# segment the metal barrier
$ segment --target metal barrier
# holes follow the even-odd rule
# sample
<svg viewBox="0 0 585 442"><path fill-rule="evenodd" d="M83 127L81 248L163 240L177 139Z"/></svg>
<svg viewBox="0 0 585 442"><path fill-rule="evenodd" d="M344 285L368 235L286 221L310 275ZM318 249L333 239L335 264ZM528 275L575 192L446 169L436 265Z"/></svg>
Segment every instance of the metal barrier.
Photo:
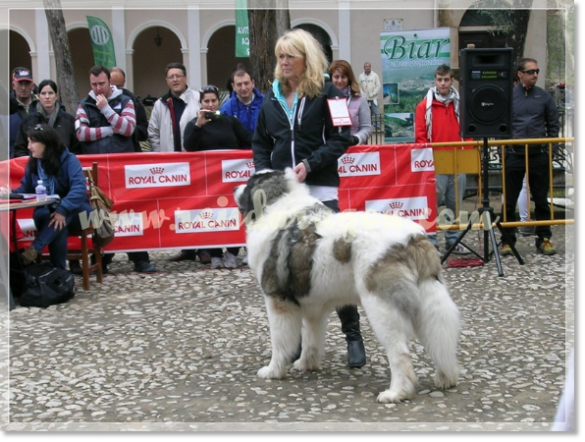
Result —
<svg viewBox="0 0 585 442"><path fill-rule="evenodd" d="M374 145L380 145L385 144L385 135L384 116L381 112L380 114L372 116L372 132L370 137L367 144Z"/></svg>
<svg viewBox="0 0 585 442"><path fill-rule="evenodd" d="M572 200L574 192L574 138L563 138L526 139L508 140L496 140L488 141L490 161L489 166L489 189L501 192L504 197L505 181L505 146L515 145L524 147L526 170L529 166L530 156L528 155L529 149L546 145L551 165L549 171L550 185L549 194L551 219L547 220L519 222L507 222L506 218L505 207L502 207L503 218L502 227L509 227L574 224L574 219L554 219L555 199ZM487 229L495 227L495 222L490 226L484 226L481 218L475 213L469 214L460 210L457 181L457 174L466 173L468 178L475 180L476 186L467 187L465 197L469 196L468 192L471 191L471 195L478 195L478 201L483 198L481 176L480 152L483 147L483 140L455 143L429 143L430 147L437 148L454 147L449 150L434 150L435 174L455 174L456 211L459 215L452 225L437 224L437 230L464 230L471 219L473 229ZM530 208L530 192L527 192L527 204ZM475 149L456 149L465 146L473 146ZM529 188L529 179L527 175L527 185Z"/></svg>

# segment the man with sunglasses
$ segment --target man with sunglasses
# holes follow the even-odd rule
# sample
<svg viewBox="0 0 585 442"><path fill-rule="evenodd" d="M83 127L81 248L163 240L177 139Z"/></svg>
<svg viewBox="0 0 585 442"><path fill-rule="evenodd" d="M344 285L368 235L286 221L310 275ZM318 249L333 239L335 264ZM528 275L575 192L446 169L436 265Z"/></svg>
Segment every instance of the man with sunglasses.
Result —
<svg viewBox="0 0 585 442"><path fill-rule="evenodd" d="M531 58L522 58L518 63L517 68L518 82L513 91L513 139L543 138L557 138L559 133L559 116L554 99L544 90L536 85L540 71L536 60ZM550 164L547 144L531 144L528 148L528 181L531 194L535 204L535 220L549 220L551 215L547 199L550 183ZM506 146L505 165L505 187L504 192L506 221L512 222L516 220L515 208L526 172L525 159L525 145ZM548 255L555 255L556 251L550 240L552 233L550 226L537 226L535 230L536 239L535 244L537 253ZM500 254L504 256L512 254L511 246L516 243L515 228L508 228L507 232L512 244L503 243Z"/></svg>
<svg viewBox="0 0 585 442"><path fill-rule="evenodd" d="M189 88L187 84L186 68L182 63L174 62L167 65L165 69L165 76L169 91L154 103L148 126L148 134L153 152L180 152L185 151L183 144L183 136L188 122L197 117L200 106L200 96L199 92ZM185 249L169 259L174 262L196 259L196 249ZM201 263L210 263L211 257L200 255Z"/></svg>

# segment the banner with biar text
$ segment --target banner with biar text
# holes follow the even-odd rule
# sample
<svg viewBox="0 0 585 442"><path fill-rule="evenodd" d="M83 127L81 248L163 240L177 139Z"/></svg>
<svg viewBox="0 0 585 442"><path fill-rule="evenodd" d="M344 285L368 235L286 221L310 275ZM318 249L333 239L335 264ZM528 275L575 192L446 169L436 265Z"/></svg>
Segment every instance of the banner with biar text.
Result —
<svg viewBox="0 0 585 442"><path fill-rule="evenodd" d="M98 186L115 201L112 211L115 221L116 233L114 241L106 247L106 251L128 251L236 246L245 244L245 224L233 197L234 187L245 183L255 170L251 150L225 150L221 151L166 153L141 153L77 156L84 167L90 167L93 161L98 162ZM338 160L338 170L341 177L339 196L341 210L363 210L407 217L423 225L428 232L435 231L436 207L434 166L432 149L418 145L403 144L378 146L353 146ZM0 162L0 173L10 165L10 186L14 189L19 185L26 163L26 157ZM22 243L34 239L34 233L30 232L33 211L17 211L18 222L26 233ZM100 219L92 212L83 222L100 223Z"/></svg>
<svg viewBox="0 0 585 442"><path fill-rule="evenodd" d="M385 141L389 143L414 142L415 137L414 126L414 115L417 104L426 96L427 92L434 84L434 74L437 67L443 64L450 65L451 43L450 28L431 29L385 32L380 33L382 72L383 106Z"/></svg>

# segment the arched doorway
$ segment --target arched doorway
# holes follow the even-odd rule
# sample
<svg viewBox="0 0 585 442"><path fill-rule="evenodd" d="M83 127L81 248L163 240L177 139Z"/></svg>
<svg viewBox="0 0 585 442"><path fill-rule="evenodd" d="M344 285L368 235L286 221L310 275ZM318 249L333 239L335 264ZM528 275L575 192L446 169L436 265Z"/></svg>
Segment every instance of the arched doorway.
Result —
<svg viewBox="0 0 585 442"><path fill-rule="evenodd" d="M478 2L466 11L461 20L459 27L459 49L465 48L470 44L474 44L476 48L501 48L506 47L506 41L505 36L498 32L494 32L490 31L496 23L507 20L507 16L501 9L512 8L509 4L502 0L493 0L491 6L496 9L485 10Z"/></svg>
<svg viewBox="0 0 585 442"><path fill-rule="evenodd" d="M30 52L31 50L25 38L17 32L11 30L9 33L9 76L16 67L24 67L32 70L32 64ZM12 79L10 78L7 84L11 85Z"/></svg>
<svg viewBox="0 0 585 442"><path fill-rule="evenodd" d="M323 47L326 56L329 63L333 60L333 52L331 47L332 43L331 39L328 33L320 27L314 24L299 24L293 28L300 28L310 33L320 42Z"/></svg>
<svg viewBox="0 0 585 442"><path fill-rule="evenodd" d="M207 79L208 84L214 84L221 90L228 90L227 86L232 73L239 63L243 64L246 68L250 68L250 61L248 57L235 57L235 26L229 25L218 29L211 37L208 42L207 63Z"/></svg>
<svg viewBox="0 0 585 442"><path fill-rule="evenodd" d="M156 98L160 97L169 91L165 79L165 67L170 63L180 62L184 64L183 55L181 51L181 43L178 37L170 30L162 26L154 26L144 30L138 35L133 44L134 53L132 58L133 68L133 93L143 99L149 95ZM188 81L188 85L192 89L198 89L199 85L195 85ZM186 71L188 80L190 72Z"/></svg>
<svg viewBox="0 0 585 442"><path fill-rule="evenodd" d="M72 60L74 68L77 90L80 100L86 97L91 88L89 82L89 70L94 64L92 46L88 28L77 28L68 32L68 36ZM75 110L67 109L71 113L75 113Z"/></svg>

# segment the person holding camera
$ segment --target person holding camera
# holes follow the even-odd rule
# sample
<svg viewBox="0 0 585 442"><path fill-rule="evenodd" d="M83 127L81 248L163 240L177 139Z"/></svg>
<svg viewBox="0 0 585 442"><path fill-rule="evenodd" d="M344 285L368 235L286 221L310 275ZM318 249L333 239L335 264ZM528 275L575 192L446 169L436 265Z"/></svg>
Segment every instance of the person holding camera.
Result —
<svg viewBox="0 0 585 442"><path fill-rule="evenodd" d="M44 248L48 246L52 265L57 268L66 269L67 244L68 229L81 230L79 214L85 211L88 215L92 211L87 194L86 183L81 164L77 157L66 148L55 129L46 124L39 124L27 131L28 147L30 155L20 187L12 191L16 193L34 193L38 181L42 180L47 189L47 195L58 194L60 198L57 204L48 206L36 207L33 214L33 218L38 234L29 248L21 255L23 263L27 265L35 261Z"/></svg>
<svg viewBox="0 0 585 442"><path fill-rule="evenodd" d="M196 118L188 122L184 134L184 148L188 151L199 151L223 149L238 149L251 147L252 134L236 117L225 115L221 115L219 111L219 91L217 87L213 85L204 86L200 91L201 97L200 101L201 107Z"/></svg>
<svg viewBox="0 0 585 442"><path fill-rule="evenodd" d="M226 149L234 149L251 148L252 134L236 117L219 114L219 89L213 85L207 85L200 90L200 99L201 107L196 118L188 122L184 134L184 147L187 152ZM228 248L222 259L221 249L207 250L211 257L211 268L219 268L223 266L227 268L237 268L236 257L239 251L238 247ZM199 254L206 252L199 250Z"/></svg>

